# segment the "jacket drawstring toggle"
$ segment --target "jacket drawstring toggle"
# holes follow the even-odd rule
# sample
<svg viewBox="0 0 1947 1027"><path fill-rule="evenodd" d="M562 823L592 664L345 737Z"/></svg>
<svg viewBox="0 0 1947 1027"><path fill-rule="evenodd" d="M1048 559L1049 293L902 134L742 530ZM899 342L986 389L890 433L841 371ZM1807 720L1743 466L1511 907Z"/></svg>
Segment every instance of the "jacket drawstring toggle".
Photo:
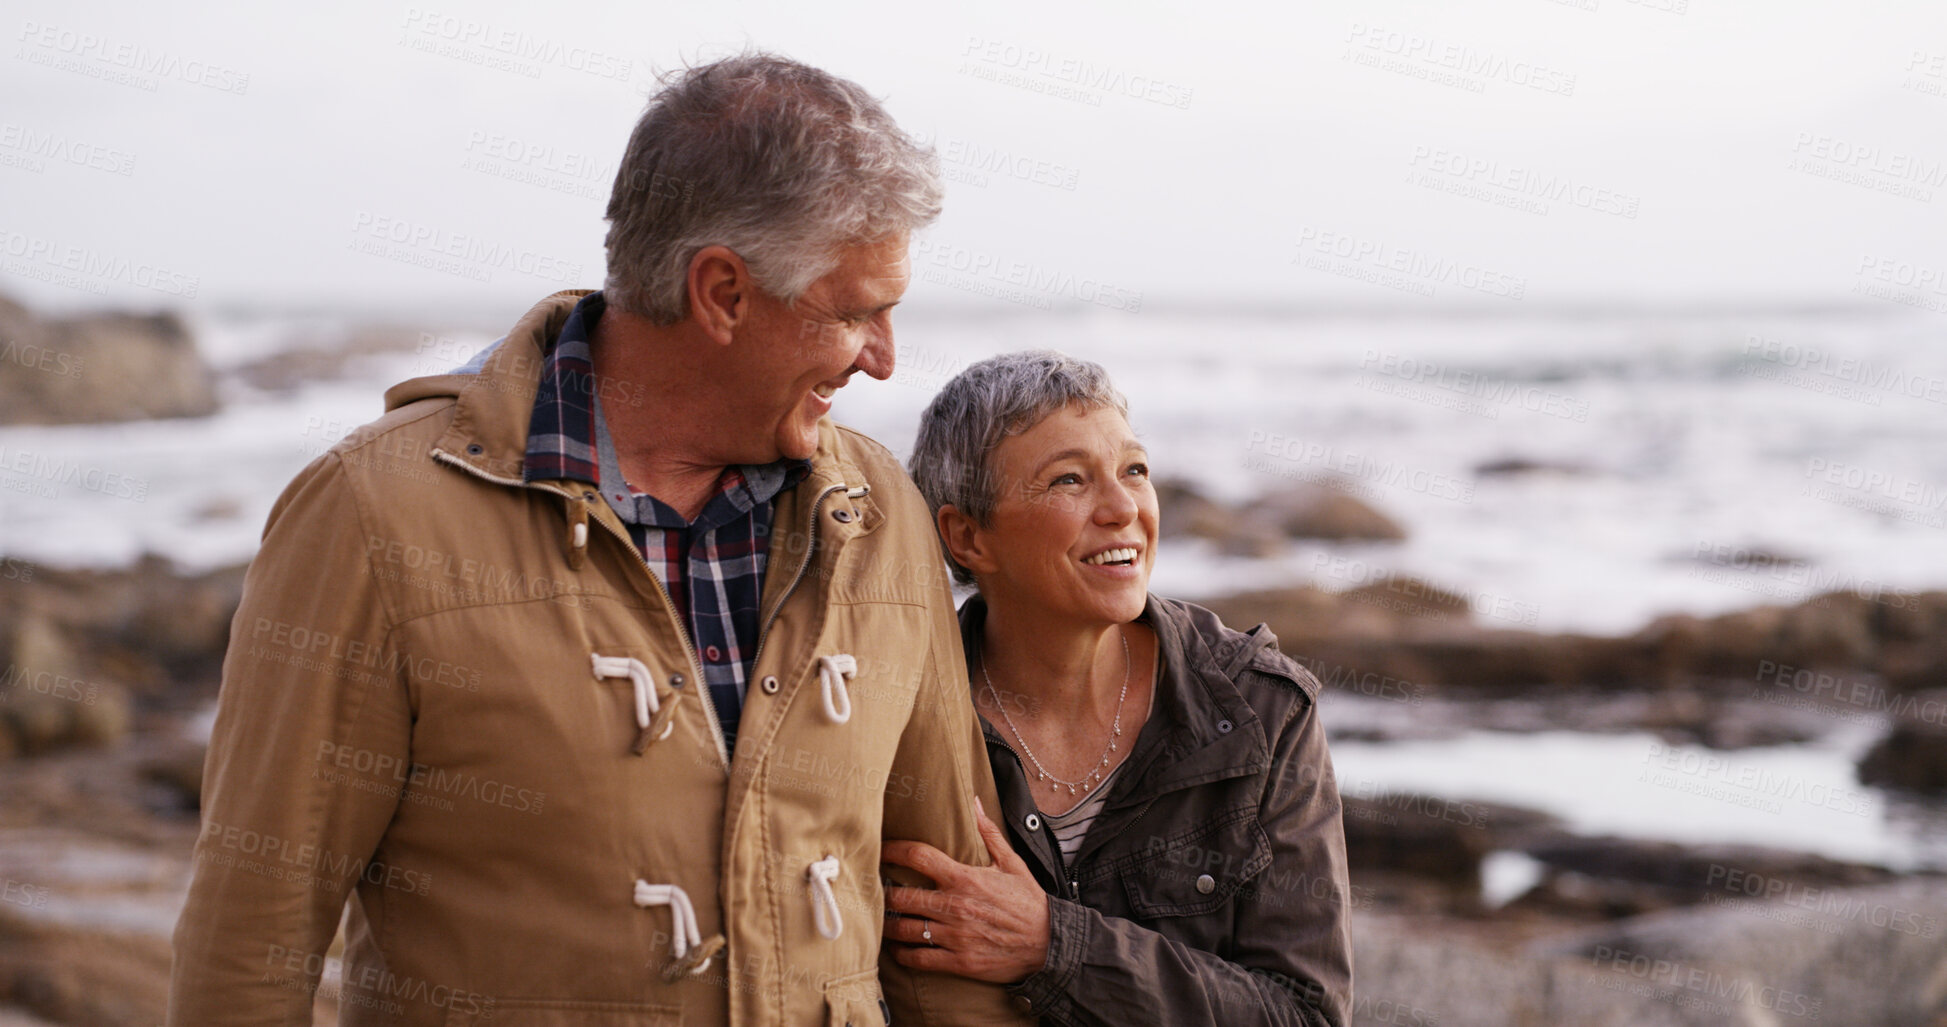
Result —
<svg viewBox="0 0 1947 1027"><path fill-rule="evenodd" d="M674 959L664 970L663 976L666 981L673 981L683 976L701 973L706 969L714 955L724 947L725 939L720 935L713 936L707 944L702 940L692 903L681 886L670 884L655 885L638 878L634 885L634 904L638 907L667 906L671 909L672 927L671 951Z"/></svg>
<svg viewBox="0 0 1947 1027"><path fill-rule="evenodd" d="M634 709L639 734L631 747L632 754L641 756L652 741L659 741L669 736L674 726L673 715L682 697L681 693L674 694L665 706L657 695L654 682L646 665L632 657L607 657L591 653L593 672L597 678L629 677L633 687Z"/></svg>
<svg viewBox="0 0 1947 1027"><path fill-rule="evenodd" d="M831 885L841 872L842 866L837 857L829 856L809 864L806 873L814 916L815 927L820 935L827 940L836 940L842 933L842 914Z"/></svg>
<svg viewBox="0 0 1947 1027"><path fill-rule="evenodd" d="M850 654L840 653L818 657L818 665L823 707L827 717L833 724L845 724L851 716L851 703L846 681L855 676L858 668L856 658Z"/></svg>

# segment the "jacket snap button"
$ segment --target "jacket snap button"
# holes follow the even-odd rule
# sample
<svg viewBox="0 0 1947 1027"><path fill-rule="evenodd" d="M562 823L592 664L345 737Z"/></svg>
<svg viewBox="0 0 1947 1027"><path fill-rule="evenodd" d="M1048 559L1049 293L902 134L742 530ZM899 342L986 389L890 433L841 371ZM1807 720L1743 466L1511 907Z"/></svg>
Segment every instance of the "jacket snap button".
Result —
<svg viewBox="0 0 1947 1027"><path fill-rule="evenodd" d="M1028 1014L1033 1011L1032 1002L1027 996L1015 995L1011 1000L1014 1008L1019 1012L1023 1014Z"/></svg>
<svg viewBox="0 0 1947 1027"><path fill-rule="evenodd" d="M852 511L848 509L838 509L833 512L833 516L835 520L841 523L849 523L853 517Z"/></svg>
<svg viewBox="0 0 1947 1027"><path fill-rule="evenodd" d="M1199 876L1196 880L1195 885L1196 889L1199 893L1207 895L1211 893L1215 890L1215 883L1214 879L1211 875L1205 874Z"/></svg>
<svg viewBox="0 0 1947 1027"><path fill-rule="evenodd" d="M484 453L484 448L481 444L476 443L467 445L467 454L477 456Z"/></svg>
<svg viewBox="0 0 1947 1027"><path fill-rule="evenodd" d="M1226 734L1233 730L1233 726L1231 722L1227 720L1220 720L1217 725L1217 730L1222 734Z"/></svg>
<svg viewBox="0 0 1947 1027"><path fill-rule="evenodd" d="M592 491L584 491L583 495L584 501L591 503L595 502L598 498L597 494Z"/></svg>
<svg viewBox="0 0 1947 1027"><path fill-rule="evenodd" d="M675 689L681 689L685 684L686 679L683 674L672 674L669 679L671 687Z"/></svg>
<svg viewBox="0 0 1947 1027"><path fill-rule="evenodd" d="M1037 814L1031 813L1025 816L1024 825L1028 831L1038 831L1041 825L1041 820Z"/></svg>
<svg viewBox="0 0 1947 1027"><path fill-rule="evenodd" d="M774 695L779 691L779 683L778 678L774 675L767 675L762 680L760 686L764 693Z"/></svg>

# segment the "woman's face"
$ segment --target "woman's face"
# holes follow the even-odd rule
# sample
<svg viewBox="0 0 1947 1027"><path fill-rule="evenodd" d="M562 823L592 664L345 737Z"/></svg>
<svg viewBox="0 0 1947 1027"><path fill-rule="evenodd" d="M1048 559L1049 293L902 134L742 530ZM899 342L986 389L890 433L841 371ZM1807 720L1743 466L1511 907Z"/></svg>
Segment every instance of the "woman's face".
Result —
<svg viewBox="0 0 1947 1027"><path fill-rule="evenodd" d="M1146 452L1121 414L1112 408L1072 404L1019 434L1005 438L992 454L990 467L997 481L997 501L987 528L974 527L977 563L968 563L989 602L1019 604L1047 616L1096 623L1121 623L1136 619L1145 605L1158 531L1158 500L1149 478Z"/></svg>

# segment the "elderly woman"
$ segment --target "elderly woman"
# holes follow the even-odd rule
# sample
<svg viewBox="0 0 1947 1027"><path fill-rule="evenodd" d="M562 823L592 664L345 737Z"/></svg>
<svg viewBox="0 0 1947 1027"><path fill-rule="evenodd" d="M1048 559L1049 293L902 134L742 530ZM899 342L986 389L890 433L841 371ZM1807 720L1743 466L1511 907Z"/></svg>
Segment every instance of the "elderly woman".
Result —
<svg viewBox="0 0 1947 1027"><path fill-rule="evenodd" d="M1268 629L1234 632L1206 609L1147 593L1158 538L1158 506L1144 449L1128 425L1125 402L1099 366L1048 351L1003 355L969 367L942 390L925 413L909 469L931 505L955 575L978 588L959 613L968 669L1003 807L980 818L996 866L972 868L918 842L887 842L883 857L934 880L938 890L888 888L888 937L901 964L1009 984L1018 1004L1054 1024L1345 1024L1351 989L1346 867L1338 795L1315 703L1318 681L1278 651Z"/></svg>

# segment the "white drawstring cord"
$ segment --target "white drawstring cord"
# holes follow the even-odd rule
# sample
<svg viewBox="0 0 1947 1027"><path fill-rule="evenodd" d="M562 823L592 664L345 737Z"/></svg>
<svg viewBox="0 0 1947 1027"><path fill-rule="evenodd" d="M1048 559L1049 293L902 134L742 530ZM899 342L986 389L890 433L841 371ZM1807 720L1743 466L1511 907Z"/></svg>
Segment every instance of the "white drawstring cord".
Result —
<svg viewBox="0 0 1947 1027"><path fill-rule="evenodd" d="M648 668L639 660L632 657L605 657L598 654L591 654L594 675L598 678L628 677L633 685L636 723L641 730L649 727L652 715L661 712L661 707ZM672 718L655 740L667 738L675 725Z"/></svg>
<svg viewBox="0 0 1947 1027"><path fill-rule="evenodd" d="M634 902L637 907L645 908L662 905L670 906L672 914L672 953L677 962L683 960L690 950L701 945L702 941L693 906L683 889L673 884L654 885L642 879L636 879L634 887ZM708 967L711 960L706 958L696 967L687 971L692 974L699 973Z"/></svg>
<svg viewBox="0 0 1947 1027"><path fill-rule="evenodd" d="M830 883L841 873L842 865L836 856L828 856L807 866L807 875L816 929L821 936L829 940L837 939L843 931L842 916Z"/></svg>
<svg viewBox="0 0 1947 1027"><path fill-rule="evenodd" d="M853 655L841 653L819 657L818 661L822 700L827 717L835 724L847 723L851 714L851 703L845 680L857 673L857 661Z"/></svg>

